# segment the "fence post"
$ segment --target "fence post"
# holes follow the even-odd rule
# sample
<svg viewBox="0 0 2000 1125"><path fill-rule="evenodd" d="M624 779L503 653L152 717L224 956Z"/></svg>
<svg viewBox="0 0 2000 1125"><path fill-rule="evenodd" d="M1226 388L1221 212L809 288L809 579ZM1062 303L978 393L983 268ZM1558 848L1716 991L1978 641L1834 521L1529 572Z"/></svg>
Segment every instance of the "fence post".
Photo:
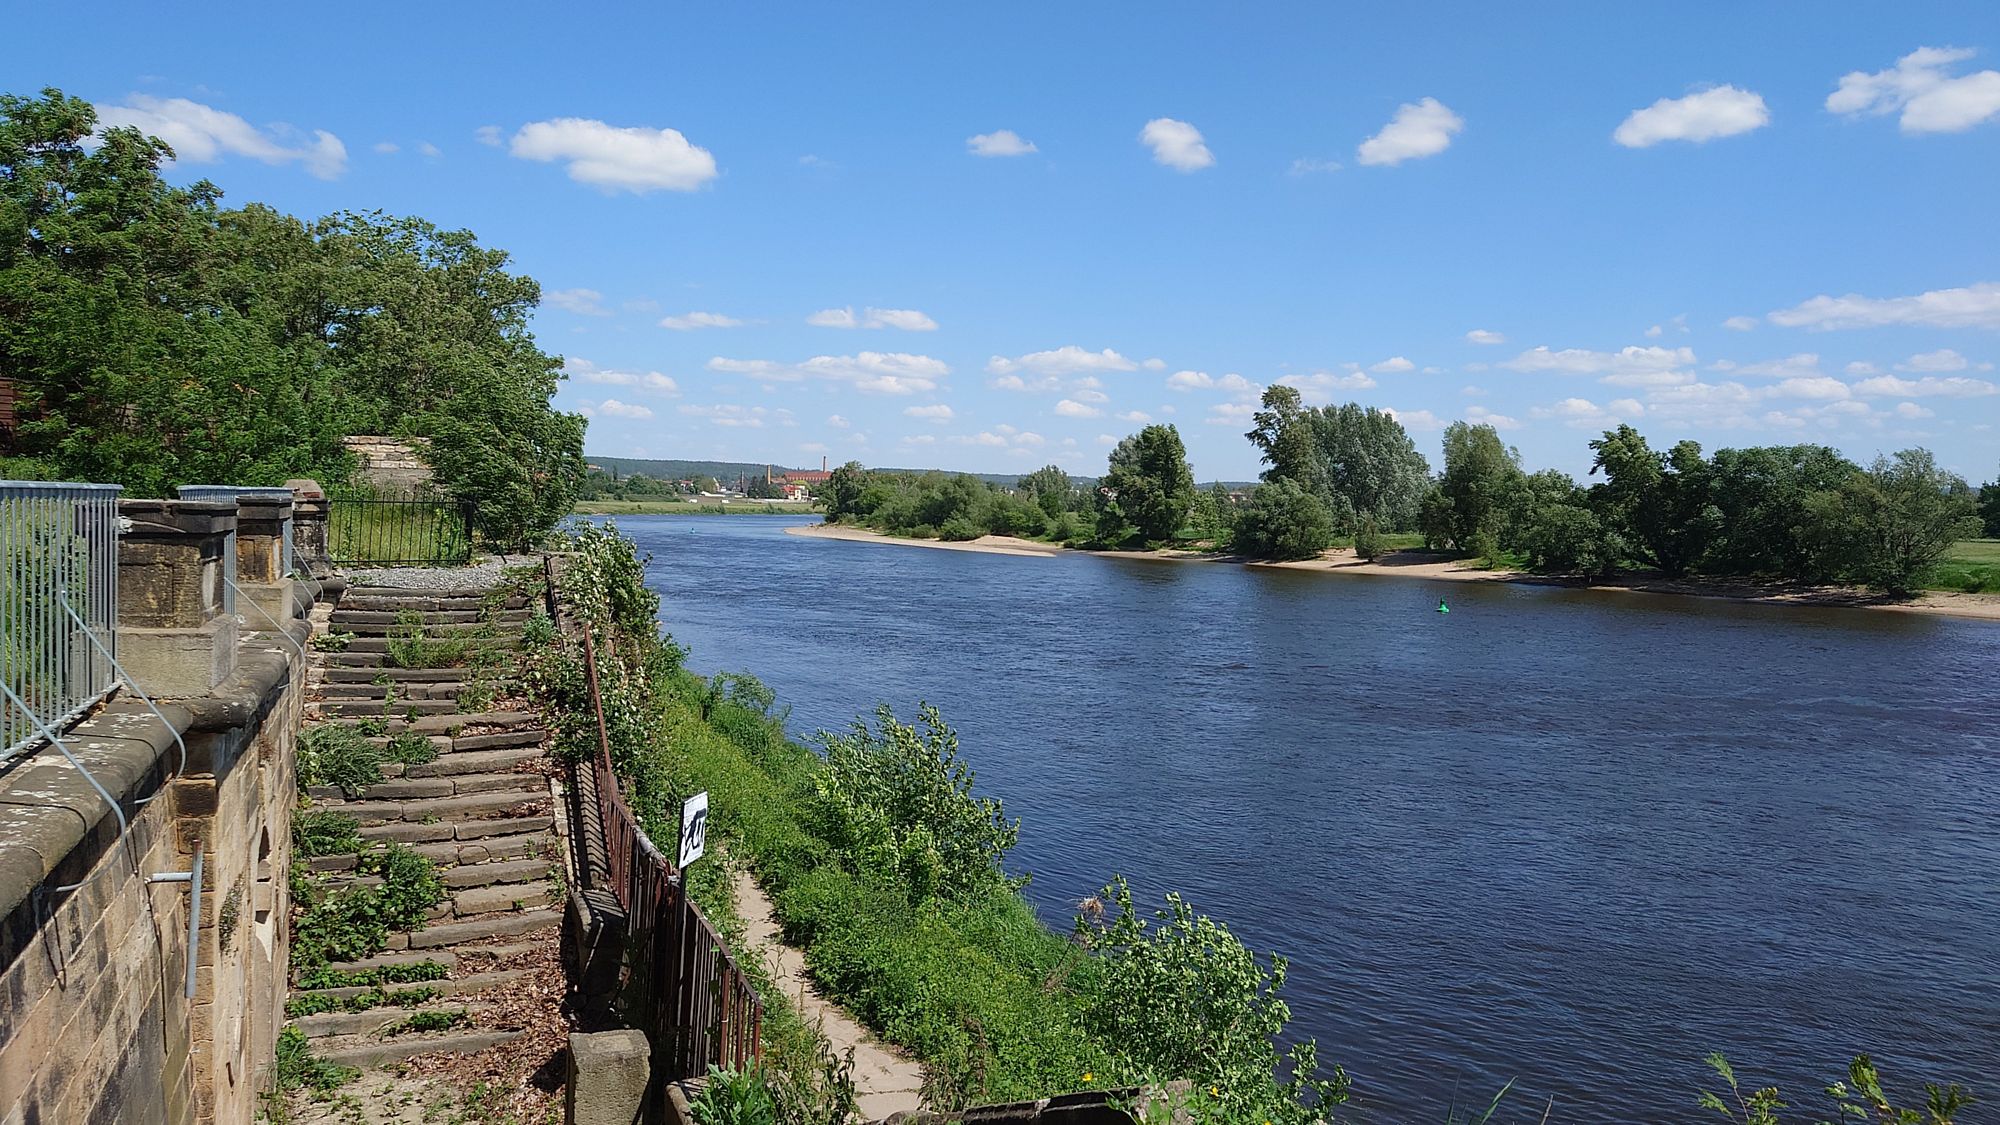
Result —
<svg viewBox="0 0 2000 1125"><path fill-rule="evenodd" d="M242 596L254 605L239 607L251 632L270 628L272 622L289 622L297 611L286 556L294 503L288 492L282 496L242 494L235 498L238 516L236 581Z"/></svg>
<svg viewBox="0 0 2000 1125"><path fill-rule="evenodd" d="M180 698L207 695L234 672L238 620L225 610L227 590L224 578L233 560L224 557L237 529L237 504L227 501L123 500L118 511L131 523L119 541L118 590L119 653L121 662L138 687L152 697Z"/></svg>
<svg viewBox="0 0 2000 1125"><path fill-rule="evenodd" d="M308 479L293 479L285 483L293 491L293 567L316 578L322 578L333 573L329 555L328 524L330 503L318 482Z"/></svg>

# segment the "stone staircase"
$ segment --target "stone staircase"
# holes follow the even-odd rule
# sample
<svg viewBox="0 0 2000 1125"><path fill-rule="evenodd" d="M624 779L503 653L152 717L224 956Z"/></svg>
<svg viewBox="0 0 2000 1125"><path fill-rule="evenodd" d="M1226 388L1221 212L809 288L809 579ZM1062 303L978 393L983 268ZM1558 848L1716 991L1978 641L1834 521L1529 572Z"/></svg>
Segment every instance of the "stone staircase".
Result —
<svg viewBox="0 0 2000 1125"><path fill-rule="evenodd" d="M523 597L502 598L477 589L427 590L366 586L348 589L326 623L324 633L352 635L338 651L316 652L310 683L318 722L358 727L378 746L413 734L429 741L435 759L406 765L384 760L382 781L355 793L323 785L308 789L313 807L355 818L364 847L397 842L434 862L447 892L422 930L392 934L383 954L329 967L358 983L291 992L294 1005L315 1010L290 1021L313 1042L314 1054L338 1064L361 1067L438 1051L468 1055L524 1034L506 1020L506 1001L555 959L562 915L563 873L557 793L545 760L546 733L538 716L518 700L519 625L534 612ZM381 882L357 871L357 855L318 856L305 862L334 886Z"/></svg>

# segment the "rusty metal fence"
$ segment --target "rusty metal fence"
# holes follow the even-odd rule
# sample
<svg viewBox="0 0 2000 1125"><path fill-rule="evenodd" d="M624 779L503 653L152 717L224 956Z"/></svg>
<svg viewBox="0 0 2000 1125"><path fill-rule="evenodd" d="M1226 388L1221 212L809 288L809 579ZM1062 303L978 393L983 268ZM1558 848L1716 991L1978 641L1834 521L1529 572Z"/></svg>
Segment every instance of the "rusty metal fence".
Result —
<svg viewBox="0 0 2000 1125"><path fill-rule="evenodd" d="M742 1070L761 1058L762 1000L711 924L686 894L680 872L650 839L622 796L611 758L600 693L595 642L587 623L580 629L599 746L591 764L611 890L626 914L625 956L619 1005L631 1023L646 1033L652 1046L654 1075L670 1082L701 1076L710 1064Z"/></svg>

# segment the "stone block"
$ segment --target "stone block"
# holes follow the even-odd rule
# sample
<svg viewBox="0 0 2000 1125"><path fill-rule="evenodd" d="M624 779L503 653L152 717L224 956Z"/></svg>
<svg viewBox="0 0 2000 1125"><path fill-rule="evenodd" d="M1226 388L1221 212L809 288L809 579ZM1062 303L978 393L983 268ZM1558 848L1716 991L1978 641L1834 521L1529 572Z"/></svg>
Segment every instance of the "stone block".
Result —
<svg viewBox="0 0 2000 1125"><path fill-rule="evenodd" d="M235 666L238 625L233 617L217 616L194 628L165 628L135 627L121 623L119 634L119 655L122 664L140 690L155 698L183 698L207 695L231 676Z"/></svg>
<svg viewBox="0 0 2000 1125"><path fill-rule="evenodd" d="M295 583L289 578L280 577L272 581L248 581L238 578L237 612L242 619L242 628L251 632L275 631L294 619L296 607Z"/></svg>
<svg viewBox="0 0 2000 1125"><path fill-rule="evenodd" d="M650 1047L644 1032L633 1030L570 1034L565 1120L568 1125L634 1125L642 1119L646 1092L650 1079Z"/></svg>

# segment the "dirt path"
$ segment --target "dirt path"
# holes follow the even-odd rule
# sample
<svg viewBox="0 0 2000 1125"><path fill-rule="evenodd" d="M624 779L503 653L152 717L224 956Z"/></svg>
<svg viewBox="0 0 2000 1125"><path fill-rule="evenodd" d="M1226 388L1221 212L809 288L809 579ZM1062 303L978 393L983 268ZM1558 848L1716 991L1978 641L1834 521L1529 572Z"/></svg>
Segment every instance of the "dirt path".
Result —
<svg viewBox="0 0 2000 1125"><path fill-rule="evenodd" d="M854 1049L854 1072L861 1120L875 1122L899 1111L916 1111L922 1084L922 1066L897 1049L880 1042L838 1006L823 997L809 979L802 952L784 944L771 902L748 872L739 870L733 879L736 907L745 924L746 941L751 948L761 951L775 979L808 1024L819 1022L837 1054Z"/></svg>

